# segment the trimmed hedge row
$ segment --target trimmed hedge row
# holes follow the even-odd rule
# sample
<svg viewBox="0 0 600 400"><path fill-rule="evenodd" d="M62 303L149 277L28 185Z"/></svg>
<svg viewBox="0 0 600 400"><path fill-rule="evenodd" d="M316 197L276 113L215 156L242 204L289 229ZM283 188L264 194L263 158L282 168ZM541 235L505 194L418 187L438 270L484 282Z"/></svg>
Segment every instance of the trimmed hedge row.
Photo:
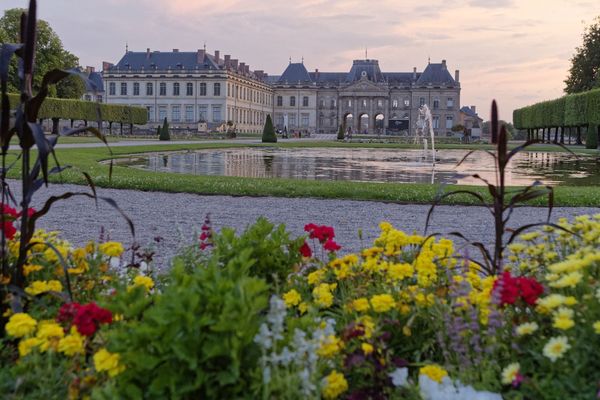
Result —
<svg viewBox="0 0 600 400"><path fill-rule="evenodd" d="M57 118L69 120L84 120L93 121L98 119L97 110L98 105L100 105L100 116L103 121L112 122L142 125L147 123L147 110L142 107L136 107L120 105L99 104L91 101L87 101L68 99L47 98L44 102L39 113L39 118L47 119L50 118ZM11 105L19 103L19 95L10 93L9 98Z"/></svg>
<svg viewBox="0 0 600 400"><path fill-rule="evenodd" d="M519 109L513 111L513 122L516 129L537 129L561 127L574 127L581 126L600 125L600 89L591 90L591 91L564 96L558 99L538 103Z"/></svg>

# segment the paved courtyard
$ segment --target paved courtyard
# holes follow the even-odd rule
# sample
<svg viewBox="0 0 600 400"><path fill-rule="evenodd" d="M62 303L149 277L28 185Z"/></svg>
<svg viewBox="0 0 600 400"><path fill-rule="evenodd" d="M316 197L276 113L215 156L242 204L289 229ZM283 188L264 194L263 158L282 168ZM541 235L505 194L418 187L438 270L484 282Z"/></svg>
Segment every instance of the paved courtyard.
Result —
<svg viewBox="0 0 600 400"><path fill-rule="evenodd" d="M276 224L285 223L293 235L302 235L304 225L311 222L335 227L338 242L343 246L343 251L355 251L370 243L378 234L378 223L384 220L405 231L422 233L429 205L408 205L363 201L331 200L294 198L210 196L110 189L98 189L99 195L113 198L133 221L136 229L136 239L143 247L152 244L155 237L164 238L156 248L160 257L157 261L160 268L168 267L168 260L181 247L193 242L206 214L210 212L214 228L219 229L227 225L241 230L263 215ZM97 210L93 201L84 197L70 199L56 205L49 214L40 220L39 227L62 231L62 236L76 245L81 245L91 239L97 239L102 229L112 239L128 244L133 243L126 222L114 209L101 202ZM441 206L436 208L430 232L449 232L459 230L468 236L489 244L493 241L492 219L489 211L481 207L463 206ZM516 224L543 222L548 211L542 208L524 207L515 212L512 221ZM52 185L47 189L40 190L33 199L37 207L47 196L64 192L85 190L85 187L72 185ZM553 218L600 213L600 208L555 208ZM364 244L359 238L358 229L362 229Z"/></svg>

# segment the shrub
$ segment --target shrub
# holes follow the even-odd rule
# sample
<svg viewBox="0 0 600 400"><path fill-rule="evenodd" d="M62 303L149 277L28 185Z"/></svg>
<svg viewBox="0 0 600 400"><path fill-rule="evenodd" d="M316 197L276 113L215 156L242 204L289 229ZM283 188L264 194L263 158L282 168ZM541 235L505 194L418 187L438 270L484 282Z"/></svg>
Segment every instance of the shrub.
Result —
<svg viewBox="0 0 600 400"><path fill-rule="evenodd" d="M169 125L167 121L167 120L166 116L164 119L162 128L160 129L159 140L163 141L167 141L171 140L170 135L169 129Z"/></svg>
<svg viewBox="0 0 600 400"><path fill-rule="evenodd" d="M110 350L118 353L127 369L117 376L114 382L98 392L99 397L129 399L148 398L153 399L224 398L252 398L246 389L250 386L251 374L259 356L257 345L252 342L261 321L261 314L267 305L267 285L263 280L248 276L253 263L250 250L237 253L226 265L220 265L214 260L207 265L197 265L192 273L187 273L181 260L175 262L163 293L156 296L152 304L135 316L131 314L131 297L141 293L124 293L117 299L113 309L127 316L128 321L118 326L109 336Z"/></svg>
<svg viewBox="0 0 600 400"><path fill-rule="evenodd" d="M598 139L600 126L594 125L589 125L587 128L586 140L585 144L587 149L594 149L598 148L599 144L599 137Z"/></svg>
<svg viewBox="0 0 600 400"><path fill-rule="evenodd" d="M277 141L277 136L276 136L272 120L270 114L268 114L265 123L262 136L262 142L265 143L276 143Z"/></svg>
<svg viewBox="0 0 600 400"><path fill-rule="evenodd" d="M344 126L345 125L341 124L338 130L337 135L337 139L340 140L344 140L345 138L345 133Z"/></svg>

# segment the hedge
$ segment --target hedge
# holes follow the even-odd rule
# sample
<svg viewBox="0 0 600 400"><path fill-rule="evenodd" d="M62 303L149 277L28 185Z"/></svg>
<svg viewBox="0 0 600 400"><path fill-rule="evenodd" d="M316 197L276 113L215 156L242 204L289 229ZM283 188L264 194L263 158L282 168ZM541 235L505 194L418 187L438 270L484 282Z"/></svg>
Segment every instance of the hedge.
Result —
<svg viewBox="0 0 600 400"><path fill-rule="evenodd" d="M142 107L135 107L122 105L100 104L89 101L67 99L47 98L42 105L38 117L42 119L55 118L70 120L84 120L93 121L98 119L97 109L100 105L100 116L103 121L112 122L142 125L147 123L147 110ZM19 95L10 93L9 98L11 105L19 103Z"/></svg>
<svg viewBox="0 0 600 400"><path fill-rule="evenodd" d="M561 127L572 127L594 125L600 125L600 88L586 92L569 95L553 100L545 101L518 109L513 112L513 122L516 129L537 129Z"/></svg>

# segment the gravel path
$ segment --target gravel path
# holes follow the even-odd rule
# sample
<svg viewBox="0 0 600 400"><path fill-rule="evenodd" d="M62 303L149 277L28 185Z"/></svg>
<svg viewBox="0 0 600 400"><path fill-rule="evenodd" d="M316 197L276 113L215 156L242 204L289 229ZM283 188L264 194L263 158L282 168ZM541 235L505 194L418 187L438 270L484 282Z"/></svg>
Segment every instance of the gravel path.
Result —
<svg viewBox="0 0 600 400"><path fill-rule="evenodd" d="M378 235L378 223L383 220L391 222L394 226L405 231L422 233L429 205L403 205L364 201L330 200L295 198L208 196L110 189L98 189L99 195L114 199L135 224L137 241L144 246L152 244L155 237L163 237L163 241L155 247L160 256L158 268L167 267L169 258L182 246L191 243L194 239L193 233L199 230L206 214L210 212L215 230L228 225L239 230L254 222L259 216L265 216L272 222L285 224L294 235L303 235L303 226L310 222L334 226L336 233L336 238L346 251L356 251L362 246L357 231L362 228L365 244L369 244ZM128 244L133 242L125 220L112 208L101 202L97 211L92 200L83 197L70 199L56 205L49 214L40 220L38 226L46 229L62 231L62 236L78 246L92 239L97 239L102 228L113 239ZM482 207L464 206L440 206L435 211L430 232L447 232L459 230L468 236L489 244L493 241L492 220L488 211ZM511 220L515 225L543 221L548 210L541 208L525 207L517 210ZM34 202L38 207L47 196L64 192L85 190L83 186L67 185L52 185L47 189L41 189L34 197ZM553 218L600 213L600 208L555 208Z"/></svg>

